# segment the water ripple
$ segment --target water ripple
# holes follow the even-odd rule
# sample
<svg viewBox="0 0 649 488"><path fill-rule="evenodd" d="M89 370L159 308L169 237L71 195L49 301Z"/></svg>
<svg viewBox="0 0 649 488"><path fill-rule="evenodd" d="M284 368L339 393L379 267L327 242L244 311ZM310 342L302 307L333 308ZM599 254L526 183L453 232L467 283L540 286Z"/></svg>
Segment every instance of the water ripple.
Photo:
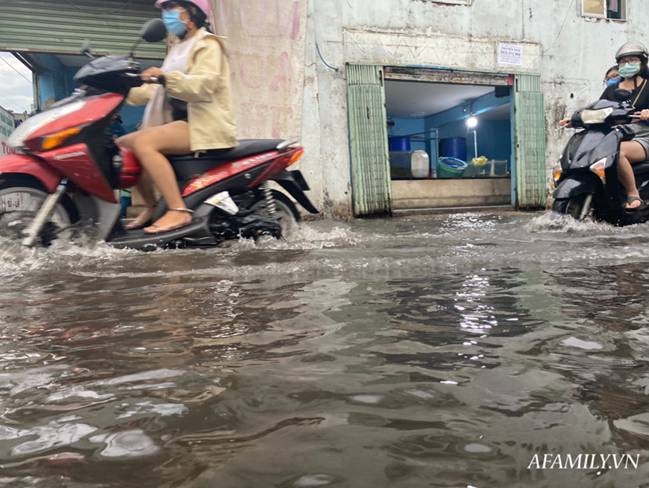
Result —
<svg viewBox="0 0 649 488"><path fill-rule="evenodd" d="M340 223L311 222L289 241L239 242L220 249L143 253L57 244L48 250L27 250L1 240L0 276L5 285L0 293L0 484L9 486L93 488L126 487L276 486L280 487L471 486L639 486L649 478L647 462L636 471L535 473L525 469L535 453L647 452L647 414L649 325L646 298L649 287L649 225L620 229L594 223L574 223L545 215L477 212Z"/></svg>

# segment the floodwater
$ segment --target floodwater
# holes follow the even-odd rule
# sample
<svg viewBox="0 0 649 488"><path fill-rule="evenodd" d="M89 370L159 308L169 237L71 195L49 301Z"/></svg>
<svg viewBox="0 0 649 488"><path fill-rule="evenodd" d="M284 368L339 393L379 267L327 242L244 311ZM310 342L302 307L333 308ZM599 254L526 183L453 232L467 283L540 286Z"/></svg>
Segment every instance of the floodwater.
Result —
<svg viewBox="0 0 649 488"><path fill-rule="evenodd" d="M603 225L552 221L547 215L504 212L431 215L347 223L323 221L310 223L288 242L240 243L226 249L142 253L55 245L49 250L23 250L4 240L0 245L0 485L11 487L217 487L221 488L394 487L649 487L649 225L618 229ZM535 454L639 454L639 466L616 469L528 469Z"/></svg>

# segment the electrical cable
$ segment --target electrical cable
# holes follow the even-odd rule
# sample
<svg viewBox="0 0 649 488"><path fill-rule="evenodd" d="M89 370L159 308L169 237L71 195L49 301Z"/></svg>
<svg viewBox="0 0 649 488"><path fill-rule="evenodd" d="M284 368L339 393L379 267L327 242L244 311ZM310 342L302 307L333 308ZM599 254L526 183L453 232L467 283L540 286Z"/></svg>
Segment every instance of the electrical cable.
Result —
<svg viewBox="0 0 649 488"><path fill-rule="evenodd" d="M570 14L571 10L572 10L575 3L575 0L571 0L568 10L562 23L558 33L556 37L552 43L548 48L544 50L542 54L544 55L553 49L553 48L561 35Z"/></svg>
<svg viewBox="0 0 649 488"><path fill-rule="evenodd" d="M325 60L320 50L318 42L316 40L315 46L316 44L316 50L319 57L323 64L330 69L336 72L339 72L339 69L332 66Z"/></svg>
<svg viewBox="0 0 649 488"><path fill-rule="evenodd" d="M13 70L26 81L31 84L33 82L30 80L21 73L3 57L0 56L0 59L8 66Z"/></svg>

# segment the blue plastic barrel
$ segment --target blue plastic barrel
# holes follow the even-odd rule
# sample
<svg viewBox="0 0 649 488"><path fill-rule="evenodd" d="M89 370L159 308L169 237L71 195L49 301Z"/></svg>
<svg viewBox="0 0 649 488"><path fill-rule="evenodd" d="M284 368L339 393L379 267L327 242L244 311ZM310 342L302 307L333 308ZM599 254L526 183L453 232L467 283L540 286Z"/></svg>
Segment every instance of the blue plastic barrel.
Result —
<svg viewBox="0 0 649 488"><path fill-rule="evenodd" d="M398 152L411 151L411 147L410 138L407 136L393 136L389 138L389 151L394 152Z"/></svg>
<svg viewBox="0 0 649 488"><path fill-rule="evenodd" d="M439 156L458 159L463 161L467 161L467 143L466 138L460 137L455 137L453 138L448 138L440 139L439 146Z"/></svg>

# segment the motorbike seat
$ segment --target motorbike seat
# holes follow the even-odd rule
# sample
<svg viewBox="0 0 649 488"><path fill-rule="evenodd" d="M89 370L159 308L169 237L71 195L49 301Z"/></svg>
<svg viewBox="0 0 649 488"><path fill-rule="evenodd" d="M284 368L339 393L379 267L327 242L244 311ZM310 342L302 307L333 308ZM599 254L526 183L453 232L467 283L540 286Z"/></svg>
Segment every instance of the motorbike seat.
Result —
<svg viewBox="0 0 649 488"><path fill-rule="evenodd" d="M644 162L637 164L633 165L634 174L638 175L641 174L645 174L649 173L649 161L644 161Z"/></svg>
<svg viewBox="0 0 649 488"><path fill-rule="evenodd" d="M240 141L236 147L228 149L221 149L205 151L183 155L171 156L168 158L179 180L183 181L191 179L223 163L237 160L274 150L284 141L281 139L245 139Z"/></svg>

